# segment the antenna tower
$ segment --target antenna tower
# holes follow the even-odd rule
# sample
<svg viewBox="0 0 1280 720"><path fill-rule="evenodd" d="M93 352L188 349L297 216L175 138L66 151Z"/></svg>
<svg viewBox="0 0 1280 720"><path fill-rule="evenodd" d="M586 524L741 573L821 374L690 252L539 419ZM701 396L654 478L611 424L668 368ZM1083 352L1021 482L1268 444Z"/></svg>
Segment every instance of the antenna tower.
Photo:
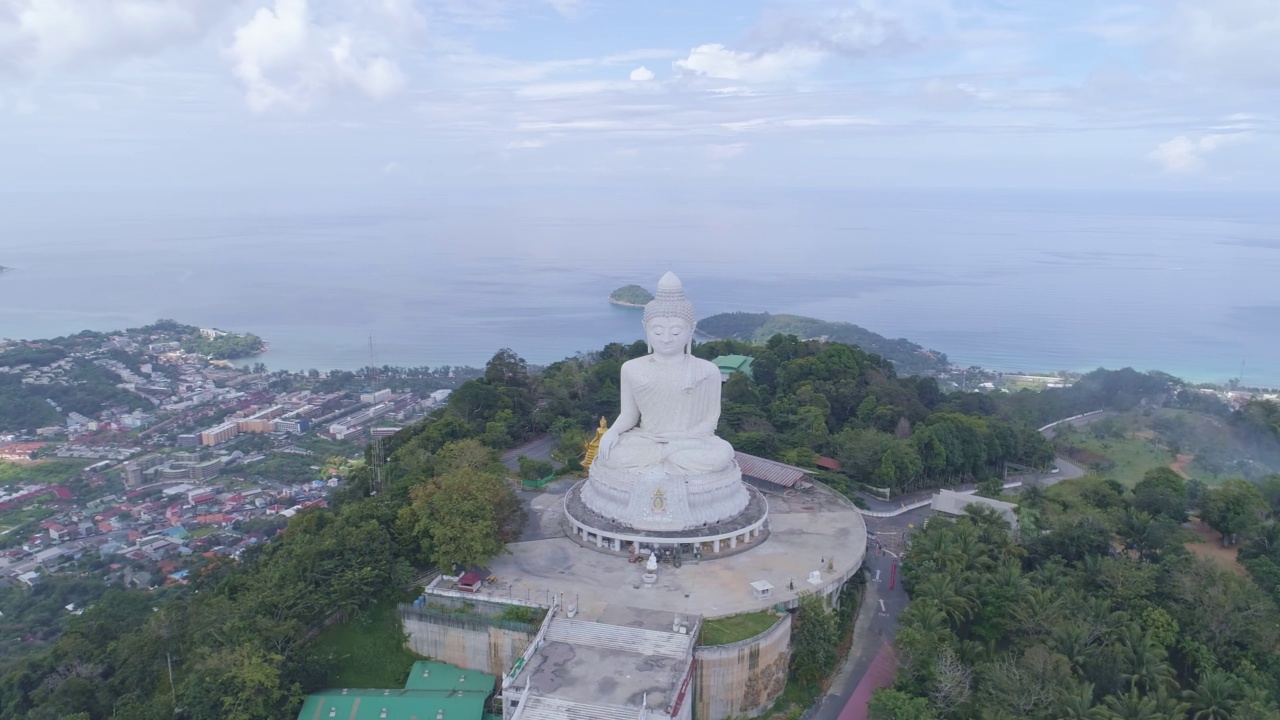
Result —
<svg viewBox="0 0 1280 720"><path fill-rule="evenodd" d="M374 471L374 476L370 494L375 495L383 491L384 474L383 438L375 434L371 439L372 459ZM369 356L370 364L368 374L371 393L375 393L380 389L379 384L378 367L373 336L369 335ZM371 435L373 429L371 425L370 429Z"/></svg>

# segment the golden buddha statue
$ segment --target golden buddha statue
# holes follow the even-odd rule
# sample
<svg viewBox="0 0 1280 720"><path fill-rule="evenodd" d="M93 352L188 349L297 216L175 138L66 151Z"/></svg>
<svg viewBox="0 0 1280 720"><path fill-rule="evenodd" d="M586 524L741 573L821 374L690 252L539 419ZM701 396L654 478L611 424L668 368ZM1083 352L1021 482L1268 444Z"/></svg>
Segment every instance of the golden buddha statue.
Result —
<svg viewBox="0 0 1280 720"><path fill-rule="evenodd" d="M585 453L582 465L584 470L588 470L597 456L601 440L608 428L607 422L606 418L602 416L594 437L585 443L584 448Z"/></svg>

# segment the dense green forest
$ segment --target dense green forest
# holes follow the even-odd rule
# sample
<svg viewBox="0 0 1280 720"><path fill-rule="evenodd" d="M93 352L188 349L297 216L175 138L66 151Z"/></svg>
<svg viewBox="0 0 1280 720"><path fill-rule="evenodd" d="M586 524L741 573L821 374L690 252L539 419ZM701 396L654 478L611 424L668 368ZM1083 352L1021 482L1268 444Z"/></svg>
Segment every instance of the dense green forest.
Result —
<svg viewBox="0 0 1280 720"><path fill-rule="evenodd" d="M730 353L753 354L753 379L737 373L724 384L720 433L739 450L811 467L817 455L828 455L840 461L846 478L899 492L977 481L1001 476L1005 461L1041 467L1052 461L1052 449L1031 426L1015 424L996 416L996 406L975 401L983 396L945 395L932 377L897 377L893 363L859 348L835 342L802 341L793 336L774 336L763 346L750 346L737 341L714 341L696 346L695 353L707 357ZM841 478L827 477L838 484Z"/></svg>
<svg viewBox="0 0 1280 720"><path fill-rule="evenodd" d="M800 338L821 338L834 342L856 345L871 353L875 353L891 361L899 373L905 375L925 374L937 375L949 369L949 363L945 354L928 350L917 344L904 339L891 339L847 322L832 322L796 315L761 313L734 312L715 315L698 321L697 332L719 339L733 339L762 344L775 335L794 335Z"/></svg>
<svg viewBox="0 0 1280 720"><path fill-rule="evenodd" d="M1197 501L1210 524L1236 523L1235 530L1252 537L1239 554L1253 578L1240 576L1217 560L1198 558L1184 548L1191 536L1181 526L1196 499L1176 473L1158 467L1130 492L1103 478L1086 478L1024 493L1020 501L1026 522L1016 534L994 513L980 512L952 521L937 517L911 538L901 577L912 598L894 642L899 650L899 673L893 689L876 693L871 716L877 719L978 718L1242 720L1280 718L1280 614L1276 604L1277 517L1280 513L1280 478L1270 482L1266 503L1256 487L1240 480L1209 491Z"/></svg>

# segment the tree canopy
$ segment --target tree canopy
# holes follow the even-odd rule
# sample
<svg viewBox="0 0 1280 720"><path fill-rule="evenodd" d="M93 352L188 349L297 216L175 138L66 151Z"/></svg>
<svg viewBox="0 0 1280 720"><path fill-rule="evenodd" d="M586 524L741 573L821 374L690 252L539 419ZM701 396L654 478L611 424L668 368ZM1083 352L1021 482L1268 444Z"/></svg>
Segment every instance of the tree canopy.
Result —
<svg viewBox="0 0 1280 720"><path fill-rule="evenodd" d="M1174 478L1152 471L1130 497L1094 477L1065 482L1037 495L1038 528L1018 538L994 515L984 513L948 521L936 518L911 537L901 574L912 601L901 617L895 643L899 650L899 674L892 690L878 692L871 706L872 718L1087 718L1095 720L1138 718L1280 718L1280 610L1264 588L1280 579L1271 572L1270 539L1249 546L1247 563L1259 561L1258 581L1235 574L1213 560L1196 558L1182 547L1187 538L1177 526L1186 507Z"/></svg>

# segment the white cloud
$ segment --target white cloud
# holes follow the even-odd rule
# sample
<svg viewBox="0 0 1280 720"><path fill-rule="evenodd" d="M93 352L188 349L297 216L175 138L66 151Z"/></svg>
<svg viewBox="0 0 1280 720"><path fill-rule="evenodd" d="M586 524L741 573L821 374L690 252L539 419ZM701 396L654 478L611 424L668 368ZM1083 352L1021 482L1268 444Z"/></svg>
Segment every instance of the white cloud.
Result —
<svg viewBox="0 0 1280 720"><path fill-rule="evenodd" d="M1178 5L1167 30L1174 60L1193 73L1208 72L1220 78L1251 84L1270 85L1280 80L1280 9L1274 0L1188 0Z"/></svg>
<svg viewBox="0 0 1280 720"><path fill-rule="evenodd" d="M576 18L583 4L582 0L545 0L553 9L563 17L570 19Z"/></svg>
<svg viewBox="0 0 1280 720"><path fill-rule="evenodd" d="M505 146L508 150L531 149L535 149L545 147L545 141L539 140L522 140L520 141L512 141Z"/></svg>
<svg viewBox="0 0 1280 720"><path fill-rule="evenodd" d="M292 71L302 63L307 44L309 19L306 0L276 0L274 9L260 7L248 22L235 30L233 43L228 52L235 61L233 70L246 87L246 101L252 110L260 112L278 104L297 104L306 83L299 78L292 89L282 88L268 78L269 74L279 71Z"/></svg>
<svg viewBox="0 0 1280 720"><path fill-rule="evenodd" d="M746 147L745 143L733 143L729 144L714 144L707 146L706 151L708 158L717 162L722 162L731 159L740 155L745 151Z"/></svg>
<svg viewBox="0 0 1280 720"><path fill-rule="evenodd" d="M654 73L645 66L642 65L631 71L629 78L633 81L647 81L651 80L655 77Z"/></svg>
<svg viewBox="0 0 1280 720"><path fill-rule="evenodd" d="M1160 164L1165 172L1172 174L1192 174L1202 169L1206 155L1227 143L1245 136L1242 135L1210 134L1194 139L1185 135L1181 135L1159 144L1152 152L1148 154L1148 158Z"/></svg>
<svg viewBox="0 0 1280 720"><path fill-rule="evenodd" d="M859 58L873 52L908 46L912 43L902 18L879 11L865 0L834 11L821 14L786 15L769 15L751 32L749 41L757 50L753 52L732 50L719 43L704 44L692 49L687 57L674 62L675 69L685 74L718 79L751 82L771 82L793 78L809 72L829 57Z"/></svg>
<svg viewBox="0 0 1280 720"><path fill-rule="evenodd" d="M968 82L958 82L936 78L932 78L924 84L922 91L923 101L927 107L942 110L952 110L970 107L981 101L988 101L994 99L995 93L979 88Z"/></svg>
<svg viewBox="0 0 1280 720"><path fill-rule="evenodd" d="M372 99L381 100L393 94L403 87L405 79L397 63L387 55L362 53L356 47L356 42L346 30L313 22L307 0L275 0L273 7L260 7L246 23L235 29L233 43L226 52L233 63L233 71L245 87L247 104L255 113L281 106L295 108L305 107L316 93L333 86L351 86ZM394 18L405 10L392 2L387 7L388 16Z"/></svg>
<svg viewBox="0 0 1280 720"><path fill-rule="evenodd" d="M543 99L589 95L621 88L625 83L621 81L595 80L578 81L551 83L536 83L523 86L516 91L516 95L522 98Z"/></svg>
<svg viewBox="0 0 1280 720"><path fill-rule="evenodd" d="M803 129L858 126L874 126L882 124L874 119L852 116L817 116L813 117L787 118L758 118L749 120L720 123L720 127L737 132L785 129Z"/></svg>
<svg viewBox="0 0 1280 720"><path fill-rule="evenodd" d="M339 75L353 84L368 96L374 99L382 99L398 91L404 84L404 77L396 63L384 56L376 56L363 61L353 55L351 47L351 39L344 35L328 50Z"/></svg>
<svg viewBox="0 0 1280 720"><path fill-rule="evenodd" d="M819 14L769 15L752 33L754 40L766 49L807 48L828 55L856 58L884 49L903 47L912 43L904 21L901 17L883 12L874 3L863 0L829 12Z"/></svg>
<svg viewBox="0 0 1280 720"><path fill-rule="evenodd" d="M390 161L383 166L382 170L383 174L392 175L399 173L401 166L397 161Z"/></svg>
<svg viewBox="0 0 1280 720"><path fill-rule="evenodd" d="M146 56L171 46L189 42L205 34L229 4L218 0L189 0L182 2L167 0L0 0L0 66L6 63L36 71L46 71L65 66Z"/></svg>
<svg viewBox="0 0 1280 720"><path fill-rule="evenodd" d="M720 44L712 43L693 48L687 58L676 60L673 65L676 70L682 73L710 78L754 82L766 82L786 79L809 71L821 61L823 54L810 48L790 47L771 52L751 53L730 50Z"/></svg>

